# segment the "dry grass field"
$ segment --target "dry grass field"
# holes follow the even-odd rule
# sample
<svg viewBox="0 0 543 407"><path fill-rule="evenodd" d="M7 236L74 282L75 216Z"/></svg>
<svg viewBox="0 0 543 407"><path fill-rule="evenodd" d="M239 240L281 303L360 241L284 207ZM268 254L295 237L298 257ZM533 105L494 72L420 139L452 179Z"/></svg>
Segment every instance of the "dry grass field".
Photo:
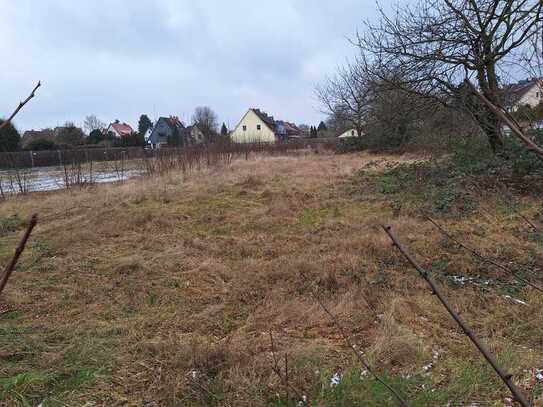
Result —
<svg viewBox="0 0 543 407"><path fill-rule="evenodd" d="M416 212L421 198L402 195L401 185L391 200L387 190L370 184L388 185L383 174L393 162L408 162L416 157L316 154L253 158L193 174L186 178L176 173L115 184L11 198L0 204L0 260L7 261L24 227L24 220L35 210L41 218L29 246L0 299L0 398L6 406L163 406L300 406L297 391L313 406L375 406L396 405L388 392L360 367L339 332L315 300L316 294L336 316L351 338L382 377L405 396L413 406L508 406L508 392L402 257L395 250L379 225L389 223L403 241L431 271L446 295L524 389L534 405L543 405L543 383L536 371L543 368L543 294L515 283L511 276L480 261L453 244ZM461 216L436 216L439 222L461 240L498 261L512 265L540 265L543 255L542 239L503 204L491 197L481 197L476 209ZM519 197L521 213L533 220L539 208L535 198ZM274 341L274 353L282 370L288 370L290 389L282 385L274 372L270 331ZM340 384L330 383L335 374Z"/></svg>

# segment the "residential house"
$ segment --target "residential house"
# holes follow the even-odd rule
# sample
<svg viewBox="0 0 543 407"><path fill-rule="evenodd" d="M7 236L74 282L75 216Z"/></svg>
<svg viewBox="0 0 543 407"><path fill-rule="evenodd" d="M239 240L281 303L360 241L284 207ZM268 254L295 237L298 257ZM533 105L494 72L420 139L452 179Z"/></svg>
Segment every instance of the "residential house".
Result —
<svg viewBox="0 0 543 407"><path fill-rule="evenodd" d="M183 142L186 135L185 127L178 117L174 116L168 117L160 117L156 122L150 134L148 142L154 148L159 148L167 145L168 144L176 144L176 139L179 144Z"/></svg>
<svg viewBox="0 0 543 407"><path fill-rule="evenodd" d="M359 136L356 129L352 128L345 131L337 137L340 139L344 139L354 137L359 137L364 135L364 133L361 133Z"/></svg>
<svg viewBox="0 0 543 407"><path fill-rule="evenodd" d="M106 131L106 134L113 134L116 138L120 138L132 135L134 132L133 128L128 124L123 122L122 124L119 120L114 121L116 122L111 123L108 127Z"/></svg>
<svg viewBox="0 0 543 407"><path fill-rule="evenodd" d="M505 106L508 110L513 112L524 106L534 107L543 102L543 78L533 78L519 81L518 83L511 84L504 87L504 94Z"/></svg>
<svg viewBox="0 0 543 407"><path fill-rule="evenodd" d="M251 108L246 113L234 129L230 136L233 142L241 143L254 142L262 142L273 143L278 141L282 141L293 138L302 138L303 132L294 124L289 122L277 120L267 114L259 109L255 108Z"/></svg>
<svg viewBox="0 0 543 407"><path fill-rule="evenodd" d="M185 128L185 133L186 137L184 138L189 141L187 142L190 144L203 144L206 140L205 141L205 136L204 134L196 124L195 124Z"/></svg>

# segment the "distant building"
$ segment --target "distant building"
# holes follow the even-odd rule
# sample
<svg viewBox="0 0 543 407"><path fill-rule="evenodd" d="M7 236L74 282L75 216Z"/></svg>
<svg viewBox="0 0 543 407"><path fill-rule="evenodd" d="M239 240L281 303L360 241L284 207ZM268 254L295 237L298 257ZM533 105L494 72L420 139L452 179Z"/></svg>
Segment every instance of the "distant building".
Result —
<svg viewBox="0 0 543 407"><path fill-rule="evenodd" d="M129 124L125 123L121 123L120 121L116 120L115 122L111 123L108 127L106 131L106 134L112 133L115 137L120 138L124 137L129 136L134 133L133 129Z"/></svg>
<svg viewBox="0 0 543 407"><path fill-rule="evenodd" d="M159 148L165 146L170 143L177 137L179 141L186 134L185 127L178 117L174 116L168 117L160 117L156 122L150 134L148 142L154 148Z"/></svg>
<svg viewBox="0 0 543 407"><path fill-rule="evenodd" d="M337 137L340 139L344 139L354 137L360 137L364 135L364 133L361 133L359 136L357 130L353 128L345 131Z"/></svg>
<svg viewBox="0 0 543 407"><path fill-rule="evenodd" d="M192 125L185 128L185 135L186 135L185 139L189 141L189 144L201 144L205 142L205 136L204 134L197 125Z"/></svg>
<svg viewBox="0 0 543 407"><path fill-rule="evenodd" d="M273 143L278 141L282 141L294 138L302 138L303 132L294 124L286 121L276 120L271 116L260 110L255 108L251 108L246 113L231 133L231 140L238 143L257 142L264 142Z"/></svg>
<svg viewBox="0 0 543 407"><path fill-rule="evenodd" d="M34 130L24 131L21 141L23 147L36 140L44 140L55 141L55 131L49 128L48 129L38 130Z"/></svg>
<svg viewBox="0 0 543 407"><path fill-rule="evenodd" d="M543 102L543 78L533 78L519 81L518 83L507 85L503 88L504 94L504 103L506 108L510 111L515 111L524 106L534 107Z"/></svg>

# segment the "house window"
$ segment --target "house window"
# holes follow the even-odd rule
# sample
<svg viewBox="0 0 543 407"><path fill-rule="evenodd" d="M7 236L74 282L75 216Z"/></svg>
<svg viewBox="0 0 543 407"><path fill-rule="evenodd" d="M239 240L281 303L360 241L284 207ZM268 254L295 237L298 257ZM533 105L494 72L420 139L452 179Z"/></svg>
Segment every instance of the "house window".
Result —
<svg viewBox="0 0 543 407"><path fill-rule="evenodd" d="M259 123L257 126L257 130L260 131L261 130L261 126Z"/></svg>
<svg viewBox="0 0 543 407"><path fill-rule="evenodd" d="M247 126L245 125L243 125L242 128L243 131L246 131L247 130Z"/></svg>

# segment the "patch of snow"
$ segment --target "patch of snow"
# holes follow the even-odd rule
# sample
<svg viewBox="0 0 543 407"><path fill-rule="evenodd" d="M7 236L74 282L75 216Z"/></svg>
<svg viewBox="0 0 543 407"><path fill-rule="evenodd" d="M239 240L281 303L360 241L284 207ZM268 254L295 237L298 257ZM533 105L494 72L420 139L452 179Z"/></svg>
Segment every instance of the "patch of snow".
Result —
<svg viewBox="0 0 543 407"><path fill-rule="evenodd" d="M423 374L424 373L429 373L432 368L434 367L434 363L432 362L430 362L422 367Z"/></svg>
<svg viewBox="0 0 543 407"><path fill-rule="evenodd" d="M308 396L304 395L303 394L301 402L300 400L297 405L301 407L302 406L306 406L307 404L307 397Z"/></svg>
<svg viewBox="0 0 543 407"><path fill-rule="evenodd" d="M523 305L528 305L528 303L524 301L514 298L508 295L505 295L504 298L508 299L515 303Z"/></svg>
<svg viewBox="0 0 543 407"><path fill-rule="evenodd" d="M191 378L195 380L200 376L200 372L198 370L194 369L192 371L191 369L188 373Z"/></svg>
<svg viewBox="0 0 543 407"><path fill-rule="evenodd" d="M334 373L331 378L330 381L330 387L334 387L340 384L341 380L341 375L338 373Z"/></svg>
<svg viewBox="0 0 543 407"><path fill-rule="evenodd" d="M463 276L459 276L453 275L449 277L456 283L460 285L463 285L467 283L472 281L474 279Z"/></svg>
<svg viewBox="0 0 543 407"><path fill-rule="evenodd" d="M536 369L535 372L535 378L539 381L543 382L543 369Z"/></svg>

